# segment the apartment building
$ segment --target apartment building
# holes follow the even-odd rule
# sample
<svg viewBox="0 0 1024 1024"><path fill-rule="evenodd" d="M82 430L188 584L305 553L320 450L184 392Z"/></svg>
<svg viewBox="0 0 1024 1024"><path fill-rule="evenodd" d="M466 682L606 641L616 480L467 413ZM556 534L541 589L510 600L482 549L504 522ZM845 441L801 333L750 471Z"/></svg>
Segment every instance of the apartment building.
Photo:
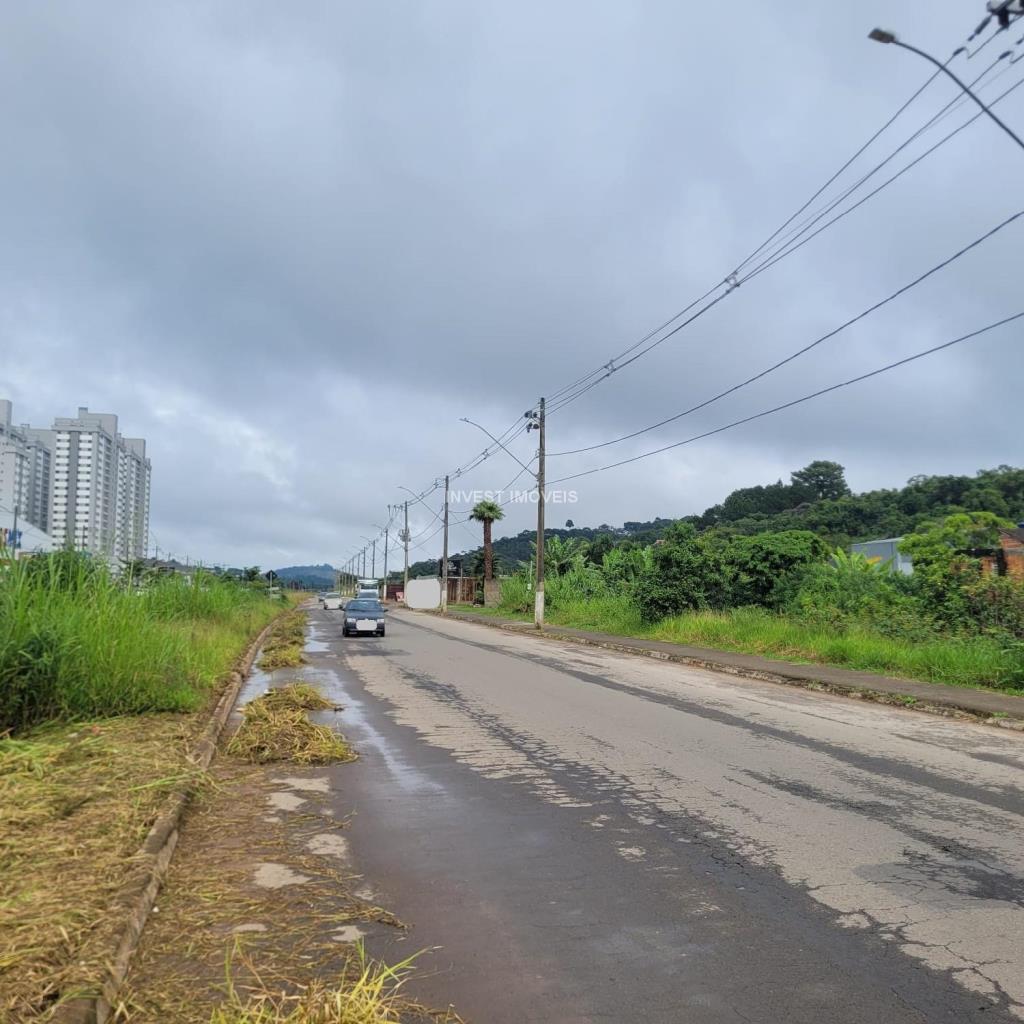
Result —
<svg viewBox="0 0 1024 1024"><path fill-rule="evenodd" d="M29 523L41 531L48 532L50 496L52 487L52 438L49 431L34 429L26 425L15 426L13 422L13 407L9 400L0 400L0 510L13 514L16 508L20 520Z"/></svg>
<svg viewBox="0 0 1024 1024"><path fill-rule="evenodd" d="M113 561L145 557L148 549L151 466L143 438L124 438L118 431L118 416L79 408L77 417L56 417L51 430L14 425L11 401L0 399L0 511L13 521L15 508L19 521L49 535L57 547L67 545L104 556Z"/></svg>
<svg viewBox="0 0 1024 1024"><path fill-rule="evenodd" d="M13 512L15 508L20 509L24 503L24 492L26 480L26 453L23 436L12 426L12 404L6 400L0 400L0 508Z"/></svg>
<svg viewBox="0 0 1024 1024"><path fill-rule="evenodd" d="M21 429L25 437L27 479L25 483L23 506L25 519L44 533L50 533L50 517L53 483L53 457L54 435L52 431L23 425Z"/></svg>
<svg viewBox="0 0 1024 1024"><path fill-rule="evenodd" d="M117 415L107 413L93 413L81 406L76 417L57 417L53 425L53 453L51 531L55 541L116 559L140 558L145 556L148 543L151 465L145 453L145 440L137 438L124 438L119 434Z"/></svg>

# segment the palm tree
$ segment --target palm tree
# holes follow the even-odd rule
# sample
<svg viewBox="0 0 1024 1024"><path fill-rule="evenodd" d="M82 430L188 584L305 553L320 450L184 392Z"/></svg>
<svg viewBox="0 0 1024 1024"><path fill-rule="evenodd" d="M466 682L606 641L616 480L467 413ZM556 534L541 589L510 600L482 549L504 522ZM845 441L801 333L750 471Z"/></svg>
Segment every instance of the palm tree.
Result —
<svg viewBox="0 0 1024 1024"><path fill-rule="evenodd" d="M490 500L482 500L476 504L469 515L469 519L481 522L483 526L484 574L485 581L493 580L493 555L491 529L492 523L503 518L504 513L500 505Z"/></svg>

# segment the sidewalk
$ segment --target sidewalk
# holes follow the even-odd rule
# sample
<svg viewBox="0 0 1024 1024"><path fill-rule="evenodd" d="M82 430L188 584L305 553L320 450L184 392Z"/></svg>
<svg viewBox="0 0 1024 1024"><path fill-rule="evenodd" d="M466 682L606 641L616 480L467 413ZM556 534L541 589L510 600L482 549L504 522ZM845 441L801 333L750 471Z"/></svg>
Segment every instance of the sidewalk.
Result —
<svg viewBox="0 0 1024 1024"><path fill-rule="evenodd" d="M802 664L751 655L661 641L622 636L553 625L546 626L540 635L545 638L572 641L592 646L692 665L745 677L828 691L837 694L872 699L880 702L948 713L962 713L1018 730L1024 730L1024 697L935 683L920 682L820 664ZM534 633L532 624L513 619L449 610L446 617L521 632Z"/></svg>

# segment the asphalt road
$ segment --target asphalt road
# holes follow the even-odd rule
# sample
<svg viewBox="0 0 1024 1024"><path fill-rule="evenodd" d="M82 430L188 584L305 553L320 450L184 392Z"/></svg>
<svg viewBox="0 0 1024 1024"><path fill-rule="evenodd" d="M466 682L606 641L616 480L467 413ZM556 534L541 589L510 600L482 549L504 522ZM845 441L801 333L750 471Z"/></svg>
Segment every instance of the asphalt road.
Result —
<svg viewBox="0 0 1024 1024"><path fill-rule="evenodd" d="M471 1024L784 1022L951 1022L1024 1020L1024 736L655 661L407 613L390 613L388 637L341 639L339 613L315 612L310 669L342 696L345 727L362 754L359 762L331 772L336 814L355 814L350 840L355 864L386 905L412 926L404 941L370 936L371 950L392 957L435 946L413 991L438 1006L451 1001Z"/></svg>

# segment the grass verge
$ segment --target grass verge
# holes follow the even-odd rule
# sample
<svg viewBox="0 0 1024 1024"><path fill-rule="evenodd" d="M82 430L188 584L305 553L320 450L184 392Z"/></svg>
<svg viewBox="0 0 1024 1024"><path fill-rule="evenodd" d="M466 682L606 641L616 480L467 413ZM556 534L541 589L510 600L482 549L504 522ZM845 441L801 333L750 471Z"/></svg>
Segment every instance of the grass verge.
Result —
<svg viewBox="0 0 1024 1024"><path fill-rule="evenodd" d="M61 710L69 715L90 707L109 716L92 720L47 723L20 730L16 736L0 736L0 1021L43 1021L63 999L94 993L121 923L109 913L113 898L130 876L134 858L171 791L205 781L189 758L205 720L203 715L169 712L114 716L102 703L103 694L113 698L115 706L137 711L168 704L196 708L211 703L215 687L265 622L282 607L258 593L253 601L237 586L234 594L199 591L172 581L159 597L128 592L127 598L151 609L159 600L179 609L196 598L188 615L147 620L158 636L185 636L189 655L180 666L184 679L168 700L149 691L153 680L173 667L159 661L179 650L177 640L152 655L158 661L156 676L144 665L147 651L101 651L138 642L144 633L113 634L96 641L97 660L87 651L76 655L73 673L67 665L50 665L50 683L62 698ZM73 642L77 630L110 621L90 616L80 605L96 593L91 584L80 590L77 604L67 604L76 619L59 635ZM87 690L74 684L75 674L105 663L115 676L90 686L90 700L76 702ZM100 591L98 599L117 606L122 598ZM132 678L138 682L141 693L132 695ZM45 624L47 612L35 624Z"/></svg>
<svg viewBox="0 0 1024 1024"><path fill-rule="evenodd" d="M405 925L377 902L369 881L355 872L347 854L346 834L356 821L339 817L317 769L294 768L284 774L277 766L251 766L225 756L211 766L212 783L189 808L159 902L159 913L150 917L130 969L118 1018L124 1024L267 1024L347 1021L342 1009L355 1021L459 1022L454 1012L424 1013L409 996L417 976L399 989L391 982L404 980L409 963L387 967L365 960L356 944L361 939L390 951L403 949ZM288 874L293 884L266 886L255 882L269 864ZM370 998L380 983L376 1006ZM405 959L404 954L391 952L394 961ZM350 1016L357 1008L369 1016Z"/></svg>
<svg viewBox="0 0 1024 1024"><path fill-rule="evenodd" d="M753 607L720 612L692 612L669 618L653 626L644 624L632 603L622 597L603 597L588 601L579 601L547 609L547 623L620 636L657 640L756 655L782 661L823 664L910 679L1024 696L1024 689L1015 682L1021 671L1021 653L1008 650L986 636L967 641L955 638L913 642L883 636L860 627L826 628ZM457 610L527 621L532 616L503 609L482 609L470 606L454 606Z"/></svg>

